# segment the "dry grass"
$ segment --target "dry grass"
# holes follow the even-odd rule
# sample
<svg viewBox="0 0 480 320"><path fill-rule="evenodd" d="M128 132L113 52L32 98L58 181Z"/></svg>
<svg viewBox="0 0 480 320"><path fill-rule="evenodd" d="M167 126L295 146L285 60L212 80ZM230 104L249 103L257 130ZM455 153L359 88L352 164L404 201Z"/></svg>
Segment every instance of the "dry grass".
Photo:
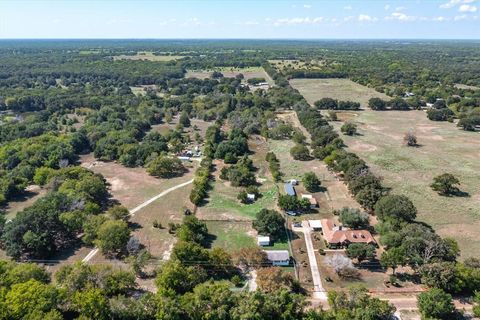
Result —
<svg viewBox="0 0 480 320"><path fill-rule="evenodd" d="M352 137L342 136L350 150L362 157L371 166L373 171L384 179L384 185L391 188L394 193L405 194L414 202L419 212L418 218L433 226L440 235L457 239L462 251L462 258L480 256L480 239L477 234L480 229L480 164L479 133L461 131L453 124L446 122L433 122L427 119L424 111L415 111L403 112L399 111L379 112L367 110L358 113L355 121L358 125L360 135ZM454 174L461 182L461 191L468 193L468 197L441 197L429 187L434 177L445 172ZM420 147L415 148L403 146L403 137L406 132L411 130L416 134ZM338 130L341 123L333 123Z"/></svg>
<svg viewBox="0 0 480 320"><path fill-rule="evenodd" d="M468 85L462 84L455 84L454 87L459 89L470 90L480 90L480 87Z"/></svg>
<svg viewBox="0 0 480 320"><path fill-rule="evenodd" d="M210 78L214 71L218 71L222 73L226 77L235 77L240 74L244 74L244 82L249 79L254 78L265 78L269 85L273 86L274 82L262 67L248 67L244 68L226 67L217 68L210 70L187 70L185 77L188 78L197 78L201 79Z"/></svg>
<svg viewBox="0 0 480 320"><path fill-rule="evenodd" d="M184 58L184 56L172 55L155 55L151 52L139 52L135 55L124 55L114 56L113 59L116 60L138 60L167 62L168 61L177 60L183 58Z"/></svg>
<svg viewBox="0 0 480 320"><path fill-rule="evenodd" d="M19 212L30 206L37 200L46 194L46 190L36 185L32 185L28 187L27 186L26 190L22 196L14 199L8 203L6 207L4 208L6 212L6 219L13 219L16 215Z"/></svg>
<svg viewBox="0 0 480 320"><path fill-rule="evenodd" d="M342 79L332 78L330 79L294 79L290 80L290 84L301 93L312 106L314 102L327 97L347 101L347 100L359 102L363 108L366 108L368 104L368 100L373 97L378 97L385 100L391 100L387 95L378 92L371 88L366 87L347 79Z"/></svg>
<svg viewBox="0 0 480 320"><path fill-rule="evenodd" d="M164 190L189 180L193 177L194 168L192 168L183 176L170 179L159 179L149 175L144 168L128 168L114 162L105 162L96 160L91 154L81 156L80 161L82 166L91 170L104 176L109 184L109 190L115 200L130 209L135 207L158 194ZM193 165L197 165L194 161Z"/></svg>

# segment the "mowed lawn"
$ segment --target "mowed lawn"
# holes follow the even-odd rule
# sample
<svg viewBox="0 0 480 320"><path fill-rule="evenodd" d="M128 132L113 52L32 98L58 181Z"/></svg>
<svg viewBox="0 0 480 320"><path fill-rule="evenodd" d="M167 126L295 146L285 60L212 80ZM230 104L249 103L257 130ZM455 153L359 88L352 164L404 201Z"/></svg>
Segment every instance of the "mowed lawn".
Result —
<svg viewBox="0 0 480 320"><path fill-rule="evenodd" d="M362 108L366 108L368 104L368 100L373 97L377 97L386 100L390 100L390 97L382 93L376 91L372 88L367 87L354 82L349 79L330 78L326 79L294 79L290 80L290 85L301 93L312 106L314 102L326 97L344 101L353 101L361 103Z"/></svg>
<svg viewBox="0 0 480 320"><path fill-rule="evenodd" d="M407 195L414 203L419 211L419 219L433 226L441 236L454 238L459 243L463 258L480 256L480 133L460 131L454 124L446 122L434 122L427 119L424 111L394 111L382 112L367 110L358 112L358 116L350 119L358 124L360 135L352 137L342 136L350 150L362 157L379 176L383 177L384 185L392 188L393 193ZM446 172L454 174L461 182L460 190L469 194L465 197L443 197L431 190L430 185L434 177ZM403 146L403 135L410 130L416 134L420 147L416 148ZM341 122L333 123L337 129L341 126Z"/></svg>

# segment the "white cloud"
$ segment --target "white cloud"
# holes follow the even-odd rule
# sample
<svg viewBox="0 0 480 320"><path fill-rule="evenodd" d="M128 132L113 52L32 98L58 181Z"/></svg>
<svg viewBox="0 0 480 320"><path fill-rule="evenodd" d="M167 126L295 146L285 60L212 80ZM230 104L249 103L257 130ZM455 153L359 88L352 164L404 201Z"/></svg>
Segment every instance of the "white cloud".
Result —
<svg viewBox="0 0 480 320"><path fill-rule="evenodd" d="M396 7L395 10L396 11L403 11L407 8L401 6L400 7Z"/></svg>
<svg viewBox="0 0 480 320"><path fill-rule="evenodd" d="M388 4L384 6L384 8L387 12L390 8L390 5Z"/></svg>
<svg viewBox="0 0 480 320"><path fill-rule="evenodd" d="M475 1L476 0L449 0L449 1L440 5L439 7L443 9L448 9L454 7L458 5L471 3Z"/></svg>
<svg viewBox="0 0 480 320"><path fill-rule="evenodd" d="M312 6L308 4L304 4L303 7L303 8L310 9Z"/></svg>
<svg viewBox="0 0 480 320"><path fill-rule="evenodd" d="M441 22L447 21L451 19L441 16L439 16L437 17L432 18L432 21Z"/></svg>
<svg viewBox="0 0 480 320"><path fill-rule="evenodd" d="M284 18L275 20L273 23L274 26L291 25L299 25L306 24L304 25L311 24L318 24L326 21L327 20L323 17L317 17L313 18L305 17L297 17L293 18Z"/></svg>
<svg viewBox="0 0 480 320"><path fill-rule="evenodd" d="M352 20L356 17L352 16L348 16L346 17L345 18L344 16L343 21L347 22Z"/></svg>
<svg viewBox="0 0 480 320"><path fill-rule="evenodd" d="M459 7L459 11L462 12L470 12L472 13L477 11L477 7L473 5L463 4Z"/></svg>
<svg viewBox="0 0 480 320"><path fill-rule="evenodd" d="M467 17L464 13L464 15L458 15L454 17L454 21L459 21L467 19Z"/></svg>
<svg viewBox="0 0 480 320"><path fill-rule="evenodd" d="M359 20L357 21L364 22L374 22L378 20L377 18L369 16L369 15L364 14L360 14L357 19Z"/></svg>
<svg viewBox="0 0 480 320"><path fill-rule="evenodd" d="M260 22L256 21L243 21L245 22L238 23L236 24L247 26L255 26L260 24Z"/></svg>
<svg viewBox="0 0 480 320"><path fill-rule="evenodd" d="M344 6L343 9L346 10L351 10L354 8L350 5L346 5L348 6Z"/></svg>
<svg viewBox="0 0 480 320"><path fill-rule="evenodd" d="M403 22L413 21L417 20L417 17L413 16L406 15L405 13L398 12L394 12L389 16L385 17L385 20L397 20Z"/></svg>

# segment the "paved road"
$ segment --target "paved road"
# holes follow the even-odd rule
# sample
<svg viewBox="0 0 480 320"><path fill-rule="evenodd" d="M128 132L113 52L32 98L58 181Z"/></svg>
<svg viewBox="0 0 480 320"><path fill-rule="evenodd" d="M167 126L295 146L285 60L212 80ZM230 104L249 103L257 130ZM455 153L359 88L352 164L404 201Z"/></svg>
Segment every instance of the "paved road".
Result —
<svg viewBox="0 0 480 320"><path fill-rule="evenodd" d="M311 270L312 278L314 286L313 298L323 300L327 300L326 292L322 285L321 278L314 250L313 243L311 239L311 229L309 225L307 220L303 220L302 223L304 236Z"/></svg>
<svg viewBox="0 0 480 320"><path fill-rule="evenodd" d="M136 212L151 204L153 202L173 191L183 187L189 184L193 183L193 179L192 179L188 181L177 185L166 190L146 201L134 208L130 210L129 211L131 216L134 216ZM90 261L98 252L99 250L98 248L94 248L86 255L82 261L82 262L86 263Z"/></svg>

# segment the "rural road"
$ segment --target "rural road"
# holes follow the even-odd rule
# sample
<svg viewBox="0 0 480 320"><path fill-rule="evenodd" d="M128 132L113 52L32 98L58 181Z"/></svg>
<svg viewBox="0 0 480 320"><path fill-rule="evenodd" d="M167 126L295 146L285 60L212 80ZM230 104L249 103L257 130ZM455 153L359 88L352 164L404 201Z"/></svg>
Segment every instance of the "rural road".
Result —
<svg viewBox="0 0 480 320"><path fill-rule="evenodd" d="M193 183L193 179L189 180L189 181L179 184L164 191L146 201L134 208L130 210L129 211L131 216L134 216L136 212L151 204L153 202L173 191L174 191L187 185ZM94 248L86 255L82 261L82 262L86 263L88 262L97 254L99 250L98 248Z"/></svg>
<svg viewBox="0 0 480 320"><path fill-rule="evenodd" d="M302 223L304 236L311 270L312 278L314 286L314 290L313 297L316 299L325 300L327 299L326 292L322 285L321 278L314 250L313 243L311 239L311 229L307 220L303 220Z"/></svg>

